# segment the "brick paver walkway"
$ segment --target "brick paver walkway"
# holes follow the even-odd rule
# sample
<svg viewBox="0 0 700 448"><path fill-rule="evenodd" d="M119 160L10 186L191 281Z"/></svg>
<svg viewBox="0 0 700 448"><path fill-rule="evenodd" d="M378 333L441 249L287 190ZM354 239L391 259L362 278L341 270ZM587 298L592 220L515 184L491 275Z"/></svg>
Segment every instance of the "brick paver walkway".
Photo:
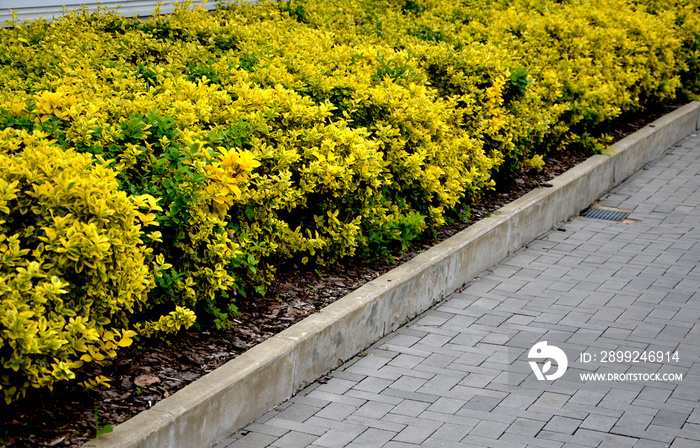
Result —
<svg viewBox="0 0 700 448"><path fill-rule="evenodd" d="M603 198L604 205L633 209L631 217L637 224L577 218L542 236L407 325L389 335L321 381L314 384L220 444L215 448L296 447L383 447L387 448L452 447L700 447L700 136L693 135L668 151L664 156ZM568 355L568 369L561 379L538 381L528 362L528 351L539 340L560 348ZM614 381L583 381L580 375L588 373L610 374ZM683 380L650 381L648 375L683 374ZM625 359L625 352L639 352L637 360ZM619 378L621 373L639 374L637 378ZM545 375L559 371L556 361ZM613 350L614 362L603 362ZM541 359L537 368L546 371Z"/></svg>

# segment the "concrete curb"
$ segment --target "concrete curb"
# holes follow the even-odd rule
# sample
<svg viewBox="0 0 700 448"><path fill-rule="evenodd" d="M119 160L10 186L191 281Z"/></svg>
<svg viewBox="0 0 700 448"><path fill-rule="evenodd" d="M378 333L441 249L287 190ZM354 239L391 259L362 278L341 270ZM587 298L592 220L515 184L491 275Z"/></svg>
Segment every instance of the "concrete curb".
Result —
<svg viewBox="0 0 700 448"><path fill-rule="evenodd" d="M556 224L578 213L680 140L700 128L700 102L693 102L667 115L617 143L613 155L596 155L551 181L552 188L538 188L470 227L280 333L117 427L113 431L85 444L85 448L209 447L250 423L257 417L290 397L297 391L417 315Z"/></svg>

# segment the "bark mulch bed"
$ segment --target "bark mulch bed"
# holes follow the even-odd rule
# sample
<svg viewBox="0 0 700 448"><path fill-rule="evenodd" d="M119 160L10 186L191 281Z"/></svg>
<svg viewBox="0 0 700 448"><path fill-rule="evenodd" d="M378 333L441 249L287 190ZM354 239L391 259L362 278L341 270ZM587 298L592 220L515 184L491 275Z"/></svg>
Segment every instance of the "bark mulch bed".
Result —
<svg viewBox="0 0 700 448"><path fill-rule="evenodd" d="M472 209L472 219L440 229L435 241L414 246L395 257L396 264L364 265L344 264L310 272L295 272L281 268L274 284L265 299L238 304L242 315L234 327L224 330L189 331L167 339L142 340L119 352L119 356L99 368L101 374L112 378L112 387L100 393L85 393L76 389L58 388L52 394L36 393L22 401L3 408L0 424L0 448L21 447L78 447L96 436L96 412L99 412L99 427L109 424L115 425L125 421L252 347L356 289L434 245L448 238L495 210L554 178L587 158L588 154L568 152L545 157L546 165L542 171L532 171L501 183L495 191L488 192ZM612 127L615 142L681 105L672 103L641 116L622 117Z"/></svg>

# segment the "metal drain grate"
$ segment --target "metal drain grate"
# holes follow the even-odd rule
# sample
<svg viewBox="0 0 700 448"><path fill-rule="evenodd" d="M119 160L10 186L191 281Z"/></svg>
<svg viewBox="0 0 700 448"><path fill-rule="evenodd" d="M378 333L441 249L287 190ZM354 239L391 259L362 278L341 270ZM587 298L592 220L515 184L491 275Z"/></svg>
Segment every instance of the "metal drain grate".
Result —
<svg viewBox="0 0 700 448"><path fill-rule="evenodd" d="M629 212L613 210L605 210L601 209L589 208L585 213L585 218L592 219L598 219L616 221L621 222L629 216Z"/></svg>

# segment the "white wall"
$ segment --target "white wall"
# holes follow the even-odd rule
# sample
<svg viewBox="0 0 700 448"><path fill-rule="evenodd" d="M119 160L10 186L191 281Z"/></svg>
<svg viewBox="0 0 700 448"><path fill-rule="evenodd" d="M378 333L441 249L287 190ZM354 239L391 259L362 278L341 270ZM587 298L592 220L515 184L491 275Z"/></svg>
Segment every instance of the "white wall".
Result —
<svg viewBox="0 0 700 448"><path fill-rule="evenodd" d="M19 19L31 20L42 16L46 19L62 17L64 7L68 10L77 9L84 5L92 10L96 10L99 4L111 9L121 6L119 11L126 16L148 16L154 9L157 1L151 0L104 0L100 1L74 0L0 0L0 25L4 25L4 21L13 19L11 10L17 11ZM174 1L163 0L161 7L161 13L168 13L172 11ZM203 5L210 10L215 9L215 0L210 0ZM197 5L201 4L201 0L193 0L193 4Z"/></svg>

